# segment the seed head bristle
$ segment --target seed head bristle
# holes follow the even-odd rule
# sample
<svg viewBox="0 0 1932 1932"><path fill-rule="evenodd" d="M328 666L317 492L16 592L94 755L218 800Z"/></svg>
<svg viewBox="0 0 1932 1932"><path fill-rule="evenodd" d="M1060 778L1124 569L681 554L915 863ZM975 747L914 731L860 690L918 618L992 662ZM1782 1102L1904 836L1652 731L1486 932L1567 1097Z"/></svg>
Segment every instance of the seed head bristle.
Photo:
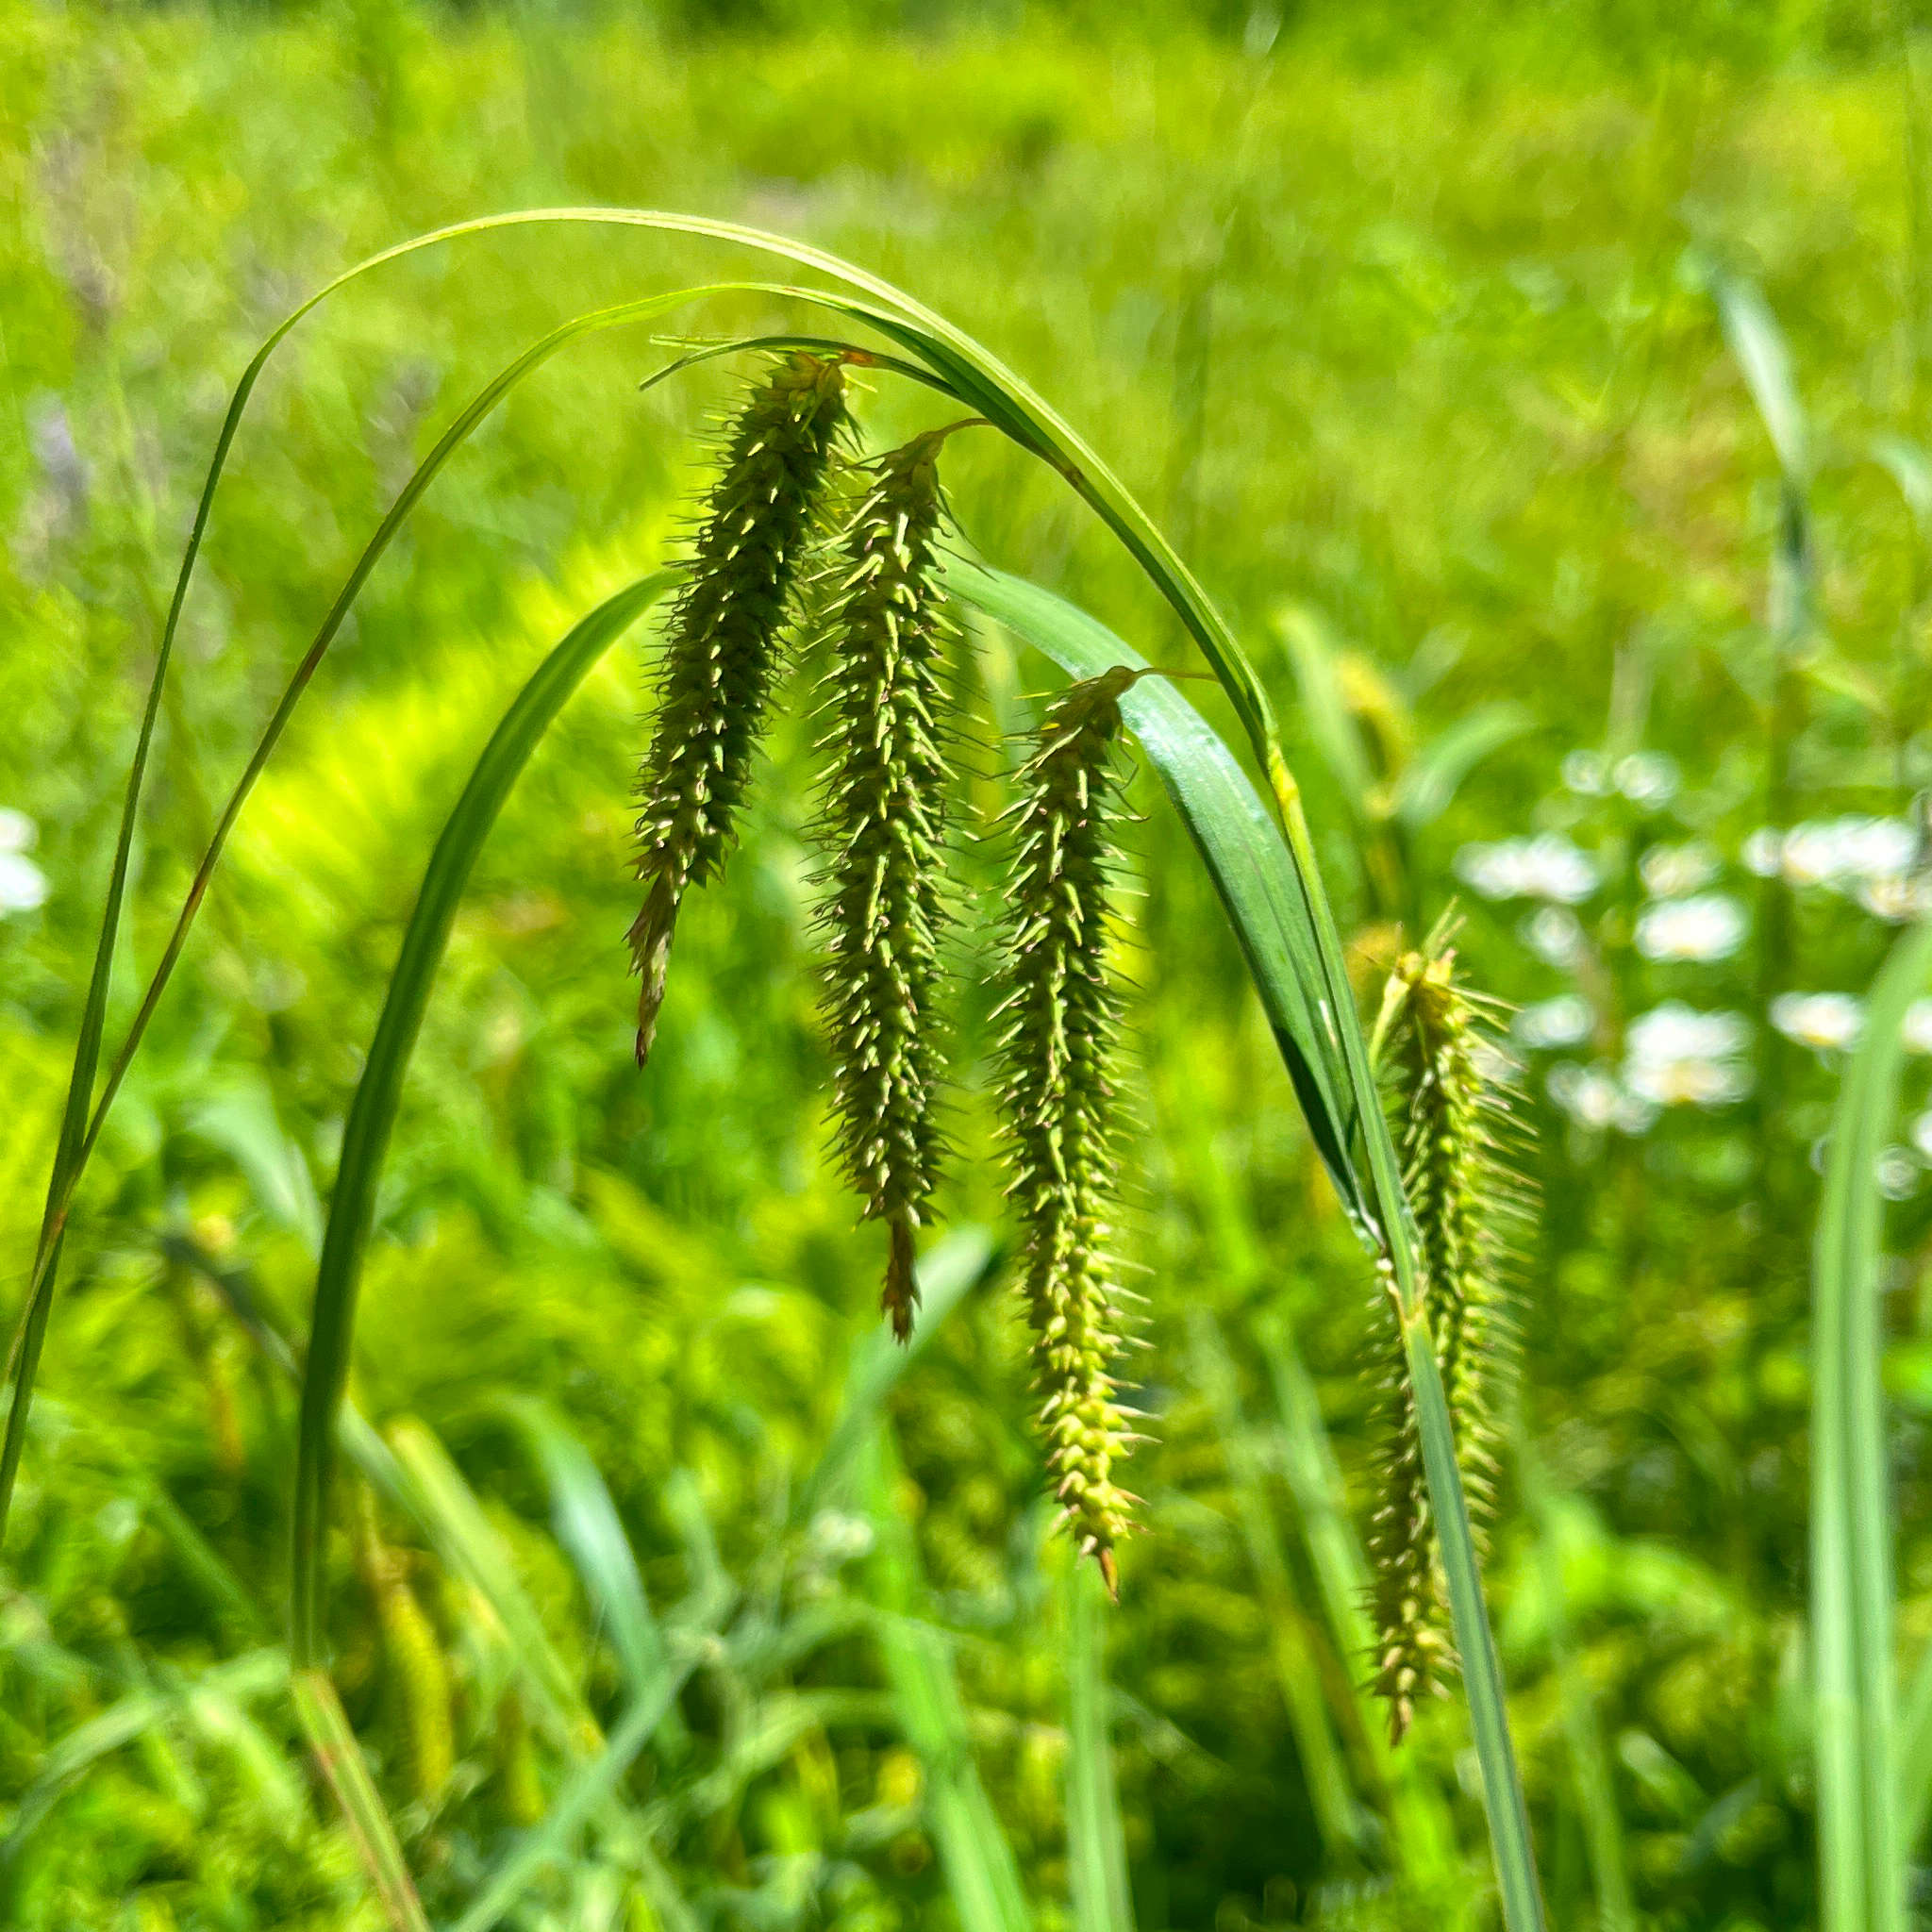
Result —
<svg viewBox="0 0 1932 1932"><path fill-rule="evenodd" d="M1446 932L1439 931L1423 950L1402 956L1391 974L1378 1031L1378 1061L1396 1112L1405 1187L1416 1224L1427 1329L1444 1385L1462 1481L1479 1548L1493 1514L1496 1470L1494 1448L1500 1391L1511 1365L1513 1332L1507 1306L1517 1233L1525 1214L1525 1186L1513 1163L1514 1122L1491 1034L1492 1005L1459 981ZM1390 1702L1392 1737L1400 1740L1419 1695L1440 1690L1454 1658L1437 1561L1436 1533L1423 1476L1420 1440L1392 1281L1384 1262L1384 1333L1391 1351L1382 1495L1371 1534L1378 1645L1375 1689Z"/></svg>
<svg viewBox="0 0 1932 1932"><path fill-rule="evenodd" d="M782 635L805 557L813 537L832 459L846 424L843 369L838 361L796 352L775 361L750 390L725 432L720 466L691 541L691 573L669 624L652 741L641 770L635 872L647 885L641 908L627 936L635 968L641 976L636 1051L640 1067L648 1058L665 989L669 956L683 894L715 875L728 851L781 652Z"/></svg>
<svg viewBox="0 0 1932 1932"><path fill-rule="evenodd" d="M926 1216L943 1148L936 1106L941 1072L936 1023L940 984L939 939L947 922L943 895L947 708L941 663L951 634L939 578L937 542L945 522L936 460L944 433L934 431L878 459L838 549L824 626L829 655L824 750L830 757L820 835L829 853L820 921L828 946L822 1006L831 1048L838 1150L867 1218L885 1221L891 1241L881 1304L900 1342L909 1340L914 1315L913 1231Z"/></svg>
<svg viewBox="0 0 1932 1932"><path fill-rule="evenodd" d="M1009 1190L1025 1226L1024 1286L1051 1480L1068 1532L1116 1592L1115 1544L1130 1528L1132 1498L1113 1481L1131 1439L1109 1370L1118 1350L1113 1265L1104 1248L1115 1182L1111 1061L1120 1001L1106 966L1114 827L1123 812L1113 755L1121 723L1119 696L1138 674L1117 668L1066 691L1050 707L1021 775L1023 795L1012 814L1017 853L1008 895L1000 1083L1012 1175Z"/></svg>

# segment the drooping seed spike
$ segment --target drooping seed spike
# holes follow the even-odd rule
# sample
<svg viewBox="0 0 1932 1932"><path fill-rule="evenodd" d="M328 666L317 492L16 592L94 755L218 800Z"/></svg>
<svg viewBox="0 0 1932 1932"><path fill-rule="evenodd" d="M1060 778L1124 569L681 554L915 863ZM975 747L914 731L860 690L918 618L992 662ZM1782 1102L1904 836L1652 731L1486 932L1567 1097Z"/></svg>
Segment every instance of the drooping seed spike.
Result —
<svg viewBox="0 0 1932 1932"><path fill-rule="evenodd" d="M937 464L945 432L932 432L877 459L841 541L824 627L829 658L823 750L829 756L819 837L827 853L819 921L828 951L821 1004L832 1056L838 1151L867 1218L887 1224L890 1246L881 1303L901 1343L910 1339L917 1296L913 1267L914 1229L927 1218L943 1146L937 1105L941 1069L936 1019L941 987L940 941L947 921L943 890L949 704L941 669L951 631L940 581L938 545L946 520Z"/></svg>
<svg viewBox="0 0 1932 1932"><path fill-rule="evenodd" d="M1107 965L1114 831L1122 812L1115 752L1121 723L1119 697L1140 674L1119 666L1063 692L1050 707L1021 774L1022 796L1011 815L1016 854L1008 897L1001 1086L1014 1198L1025 1225L1024 1289L1053 1491L1076 1547L1094 1557L1111 1594L1118 1591L1115 1545L1130 1527L1132 1500L1113 1477L1131 1442L1109 1372L1119 1347L1113 1265L1104 1248L1114 1189L1112 1056L1121 1006Z"/></svg>
<svg viewBox="0 0 1932 1932"><path fill-rule="evenodd" d="M1503 1057L1492 1037L1494 1006L1460 982L1446 925L1395 963L1376 1029L1377 1061L1395 1119L1405 1186L1416 1224L1427 1330L1446 1392L1460 1473L1479 1548L1494 1510L1494 1454L1500 1395L1513 1363L1513 1329L1507 1307L1527 1194L1514 1158L1517 1136ZM1384 1263L1382 1332L1391 1354L1381 1500L1371 1532L1378 1644L1375 1688L1390 1702L1391 1736L1399 1741L1420 1694L1441 1691L1454 1661L1434 1524L1423 1475L1419 1430L1392 1283Z"/></svg>
<svg viewBox="0 0 1932 1932"><path fill-rule="evenodd" d="M735 825L780 658L784 627L818 522L834 455L847 424L841 362L796 352L774 362L748 392L724 434L721 461L692 541L690 577L673 610L659 678L656 726L641 770L635 871L647 885L641 908L627 936L635 969L641 976L636 1051L640 1067L648 1059L665 989L670 951L684 893L716 875L735 838Z"/></svg>

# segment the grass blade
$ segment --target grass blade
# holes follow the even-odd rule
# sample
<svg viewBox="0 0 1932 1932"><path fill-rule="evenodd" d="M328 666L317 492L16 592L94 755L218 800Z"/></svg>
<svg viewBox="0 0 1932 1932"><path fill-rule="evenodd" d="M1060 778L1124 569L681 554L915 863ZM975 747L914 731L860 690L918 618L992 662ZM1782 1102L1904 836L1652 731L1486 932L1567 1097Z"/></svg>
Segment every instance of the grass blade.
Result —
<svg viewBox="0 0 1932 1932"><path fill-rule="evenodd" d="M923 1589L916 1545L892 1498L899 1468L889 1428L881 1423L871 1435L868 1458L871 1512L877 1540L872 1563L874 1598L883 1611L878 1637L902 1730L924 1769L926 1812L962 1932L1030 1932L1032 1922L1015 1857L979 1776L972 1753L964 1710L943 1633L919 1619Z"/></svg>
<svg viewBox="0 0 1932 1932"><path fill-rule="evenodd" d="M1883 1214L1877 1165L1896 1110L1906 1010L1932 976L1932 920L1897 941L1872 991L1863 1037L1845 1074L1829 1145L1813 1260L1811 1613L1823 1923L1827 1932L1902 1932L1906 1922L1905 1863L1895 1819L1893 1745L1895 1688L1891 1530L1881 1374L1880 1252Z"/></svg>
<svg viewBox="0 0 1932 1932"><path fill-rule="evenodd" d="M1195 1378L1212 1412L1233 1490L1236 1510L1270 1632L1270 1650L1322 1837L1331 1854L1359 1854L1366 1844L1367 1824L1332 1727L1322 1687L1323 1672L1313 1651L1319 1641L1300 1606L1275 1526L1258 1457L1241 1413L1234 1365L1220 1329L1209 1311L1197 1307L1190 1312L1190 1336Z"/></svg>
<svg viewBox="0 0 1932 1932"><path fill-rule="evenodd" d="M1067 1618L1068 1742L1066 1799L1072 1893L1076 1932L1134 1932L1133 1907L1112 1747L1108 1688L1105 1666L1105 1639L1108 1612L1102 1579L1091 1563L1062 1563L1062 1596Z"/></svg>
<svg viewBox="0 0 1932 1932"><path fill-rule="evenodd" d="M570 1554L610 1636L633 1701L654 1694L668 1667L663 1633L651 1610L637 1560L604 1480L586 1449L548 1405L534 1397L508 1397L497 1407L519 1430L539 1461L551 1494L554 1528L558 1541ZM671 1757L680 1757L689 1747L689 1738L674 1707L667 1703L659 1745Z"/></svg>
<svg viewBox="0 0 1932 1932"><path fill-rule="evenodd" d="M407 1068L459 900L485 838L538 741L595 661L618 636L676 580L676 572L659 572L624 590L584 619L554 650L525 686L491 737L432 855L348 1118L318 1274L308 1351L304 1369L295 1508L292 1643L297 1668L313 1667L321 1658L320 1578L328 1468L340 1402L347 1374L358 1284L383 1162Z"/></svg>
<svg viewBox="0 0 1932 1932"><path fill-rule="evenodd" d="M840 1485L876 1424L888 1395L968 1293L987 1280L1000 1257L991 1237L983 1227L957 1227L919 1259L916 1269L921 1312L908 1344L898 1344L877 1320L869 1316L855 1346L838 1415L819 1458L799 1488L791 1513L794 1527L807 1524Z"/></svg>
<svg viewBox="0 0 1932 1932"><path fill-rule="evenodd" d="M413 1886L393 1828L330 1680L319 1670L298 1670L291 1675L292 1698L300 1724L324 1775L337 1800L393 1932L429 1932L429 1924Z"/></svg>

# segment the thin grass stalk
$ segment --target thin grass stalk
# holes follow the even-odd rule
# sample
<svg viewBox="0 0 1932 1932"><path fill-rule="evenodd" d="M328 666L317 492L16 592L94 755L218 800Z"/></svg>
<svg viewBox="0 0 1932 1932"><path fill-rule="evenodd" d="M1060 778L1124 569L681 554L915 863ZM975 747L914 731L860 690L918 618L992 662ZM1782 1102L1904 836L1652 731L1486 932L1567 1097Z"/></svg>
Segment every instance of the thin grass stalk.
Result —
<svg viewBox="0 0 1932 1932"><path fill-rule="evenodd" d="M1066 1564L1061 1588L1067 1621L1067 1733L1066 1801L1069 1859L1075 1932L1134 1932L1135 1920L1113 1750L1106 1657L1107 1607L1102 1585L1088 1564Z"/></svg>
<svg viewBox="0 0 1932 1932"><path fill-rule="evenodd" d="M292 1703L320 1771L332 1790L392 1932L431 1932L390 1819L330 1680L323 1671L297 1669L291 1677Z"/></svg>
<svg viewBox="0 0 1932 1932"><path fill-rule="evenodd" d="M1880 1270L1883 1214L1877 1165L1896 1110L1906 1010L1932 976L1932 921L1924 921L1896 941L1872 992L1863 1037L1846 1073L1831 1136L1813 1258L1811 1621L1823 1924L1826 1932L1905 1932L1906 1863L1897 1819L1892 1524L1885 1438Z"/></svg>

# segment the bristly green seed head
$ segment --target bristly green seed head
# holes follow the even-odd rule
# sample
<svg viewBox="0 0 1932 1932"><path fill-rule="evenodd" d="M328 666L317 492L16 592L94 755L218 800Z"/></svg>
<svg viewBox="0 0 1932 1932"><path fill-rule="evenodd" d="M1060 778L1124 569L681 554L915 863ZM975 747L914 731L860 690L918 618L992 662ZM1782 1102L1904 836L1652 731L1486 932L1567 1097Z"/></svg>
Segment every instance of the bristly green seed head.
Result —
<svg viewBox="0 0 1932 1932"><path fill-rule="evenodd" d="M627 937L641 976L637 1061L645 1063L655 1032L677 914L685 891L714 876L735 837L735 821L761 729L793 591L812 539L832 460L847 421L841 364L797 352L776 362L749 392L725 434L721 466L695 532L689 580L670 623L652 741L641 771L636 874L647 884L643 906Z"/></svg>
<svg viewBox="0 0 1932 1932"><path fill-rule="evenodd" d="M949 633L935 546L945 518L936 466L943 431L927 434L880 458L840 547L824 628L832 664L826 678L829 769L820 834L829 852L820 920L829 947L822 1005L832 1052L839 1152L868 1219L883 1220L891 1235L882 1303L900 1342L909 1340L914 1313L913 1231L925 1216L943 1145L935 1109L941 1069L935 1027L940 987L939 937L946 921L942 892L947 732L941 662Z"/></svg>
<svg viewBox="0 0 1932 1932"><path fill-rule="evenodd" d="M1024 796L1014 811L1017 853L1008 897L1001 1085L1013 1176L1009 1190L1026 1229L1024 1286L1051 1476L1066 1526L1083 1554L1094 1556L1110 1591L1116 1590L1115 1544L1129 1529L1132 1499L1112 1478L1131 1441L1110 1372L1119 1345L1108 1218L1115 1189L1111 1060L1120 1006L1105 964L1115 826L1121 812L1114 752L1121 723L1119 697L1139 674L1120 667L1067 690L1051 705L1022 774Z"/></svg>
<svg viewBox="0 0 1932 1932"><path fill-rule="evenodd" d="M1457 980L1446 928L1438 930L1422 951L1406 954L1391 972L1377 1029L1378 1061L1395 1108L1406 1190L1416 1224L1427 1329L1447 1395L1462 1481L1479 1542L1493 1513L1499 1397L1514 1351L1506 1301L1526 1197L1513 1159L1514 1124L1491 1029L1492 1006ZM1400 1739L1419 1693L1438 1688L1451 1660L1446 1614L1437 1578L1435 1536L1424 1489L1413 1401L1391 1296L1391 1399L1384 1495L1373 1536L1380 1651L1376 1687L1391 1701L1392 1732Z"/></svg>

